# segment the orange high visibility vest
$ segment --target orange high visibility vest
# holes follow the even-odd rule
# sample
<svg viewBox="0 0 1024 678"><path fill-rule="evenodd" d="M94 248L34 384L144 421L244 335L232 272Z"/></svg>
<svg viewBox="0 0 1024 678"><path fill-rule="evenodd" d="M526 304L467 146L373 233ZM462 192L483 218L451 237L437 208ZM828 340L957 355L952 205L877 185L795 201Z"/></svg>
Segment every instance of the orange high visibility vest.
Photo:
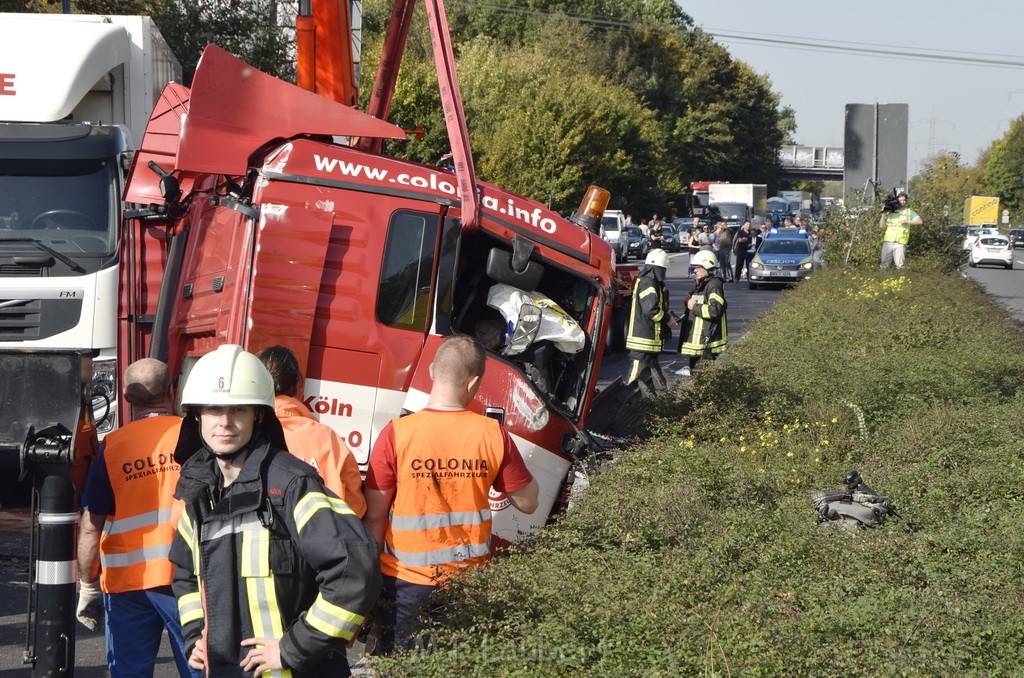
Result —
<svg viewBox="0 0 1024 678"><path fill-rule="evenodd" d="M362 492L362 480L357 461L347 446L332 428L316 420L301 401L293 397L277 395L275 399L275 410L283 429L289 453L315 467L326 487L343 499L358 517L362 518L366 510L366 504Z"/></svg>
<svg viewBox="0 0 1024 678"><path fill-rule="evenodd" d="M459 413L422 411L392 421L395 437L397 486L381 559L381 569L384 574L417 584L435 585L459 569L484 562L490 557L491 516L488 495L504 456L504 438L497 421L468 411Z"/></svg>
<svg viewBox="0 0 1024 678"><path fill-rule="evenodd" d="M132 422L108 434L105 439L104 461L114 497L114 514L107 517L100 540L101 588L106 594L148 589L171 584L174 569L168 558L181 506L172 498L181 467L172 459L182 419L175 416L155 416Z"/></svg>

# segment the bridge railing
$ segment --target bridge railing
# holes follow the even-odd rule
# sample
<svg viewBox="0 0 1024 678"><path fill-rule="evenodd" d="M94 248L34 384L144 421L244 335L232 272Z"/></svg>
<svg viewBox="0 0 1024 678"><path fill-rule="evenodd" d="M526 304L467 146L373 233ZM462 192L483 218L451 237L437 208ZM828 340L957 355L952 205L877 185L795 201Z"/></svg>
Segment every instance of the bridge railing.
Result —
<svg viewBox="0 0 1024 678"><path fill-rule="evenodd" d="M839 147L790 145L780 147L778 153L779 161L783 168L806 169L843 170L845 164L844 149Z"/></svg>

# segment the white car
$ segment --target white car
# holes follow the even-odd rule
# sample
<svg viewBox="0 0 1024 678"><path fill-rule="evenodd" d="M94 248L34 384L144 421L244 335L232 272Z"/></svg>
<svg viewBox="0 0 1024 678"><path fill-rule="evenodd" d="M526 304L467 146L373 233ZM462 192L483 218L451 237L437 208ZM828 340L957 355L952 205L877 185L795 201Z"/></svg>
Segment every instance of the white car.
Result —
<svg viewBox="0 0 1024 678"><path fill-rule="evenodd" d="M962 246L964 250L969 250L973 248L980 236L985 235L998 235L999 233L997 228L991 227L968 227Z"/></svg>
<svg viewBox="0 0 1024 678"><path fill-rule="evenodd" d="M1001 235L991 235L983 234L978 236L970 250L969 265L974 268L980 264L987 264L1000 265L1008 269L1012 269L1014 264L1013 259L1013 249L1008 238Z"/></svg>

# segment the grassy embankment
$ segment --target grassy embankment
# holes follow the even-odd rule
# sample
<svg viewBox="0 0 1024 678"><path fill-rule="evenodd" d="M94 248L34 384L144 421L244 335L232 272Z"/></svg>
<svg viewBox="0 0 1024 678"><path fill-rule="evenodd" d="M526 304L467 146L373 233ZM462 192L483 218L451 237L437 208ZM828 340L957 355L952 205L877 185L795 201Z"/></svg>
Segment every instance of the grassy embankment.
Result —
<svg viewBox="0 0 1024 678"><path fill-rule="evenodd" d="M786 294L746 341L732 346L726 359L659 404L652 438L625 451L568 516L518 552L473 575L450 592L445 621L433 632L433 651L407 656L381 672L415 676L940 675L1019 675L1024 673L1024 363L1024 341L1018 327L972 281L919 269L895 275L828 269ZM808 495L837 488L852 467L878 492L889 495L904 518L870 531L842 531L818 523Z"/></svg>

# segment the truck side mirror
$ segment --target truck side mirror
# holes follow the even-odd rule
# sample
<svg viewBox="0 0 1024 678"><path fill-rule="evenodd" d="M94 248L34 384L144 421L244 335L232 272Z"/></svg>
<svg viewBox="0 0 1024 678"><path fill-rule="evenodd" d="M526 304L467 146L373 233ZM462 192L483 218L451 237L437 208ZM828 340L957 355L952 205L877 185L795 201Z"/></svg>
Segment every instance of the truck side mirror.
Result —
<svg viewBox="0 0 1024 678"><path fill-rule="evenodd" d="M176 205L181 197L180 185L178 181L171 173L166 171L155 162L151 160L147 165L151 170L160 176L160 188L161 194L168 206Z"/></svg>

